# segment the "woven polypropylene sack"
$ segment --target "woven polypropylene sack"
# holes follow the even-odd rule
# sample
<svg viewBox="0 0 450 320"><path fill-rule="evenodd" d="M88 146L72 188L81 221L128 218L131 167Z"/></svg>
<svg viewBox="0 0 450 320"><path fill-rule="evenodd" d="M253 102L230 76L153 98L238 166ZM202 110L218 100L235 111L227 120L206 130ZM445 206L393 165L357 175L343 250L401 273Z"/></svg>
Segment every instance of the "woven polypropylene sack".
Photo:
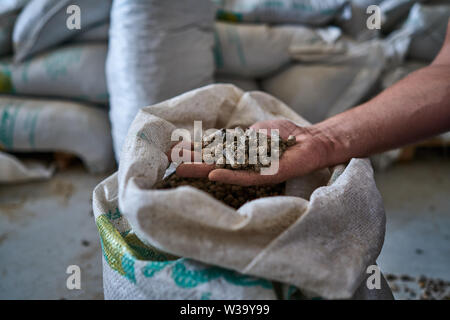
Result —
<svg viewBox="0 0 450 320"><path fill-rule="evenodd" d="M145 243L165 252L234 270L245 274L290 284L326 298L350 298L363 280L366 268L376 260L384 240L385 218L381 197L376 187L370 162L366 159L353 159L344 167L320 170L308 176L287 181L285 196L258 199L247 203L237 210L233 209L195 188L184 186L168 190L152 190L154 184L161 180L169 163L166 155L171 145L171 133L176 128L192 129L194 120L202 120L203 129L214 128L247 127L257 121L272 119L289 119L300 125L309 125L306 121L277 99L265 93L256 91L246 93L231 85L209 85L189 92L161 103L141 109L130 127L121 158L118 177L118 201L120 210L132 227L136 235Z"/></svg>
<svg viewBox="0 0 450 320"><path fill-rule="evenodd" d="M114 162L108 117L106 110L101 109L71 101L67 101L31 98L22 98L10 96L0 96L0 148L5 151L18 152L49 152L53 151L66 152L78 156L91 172L104 172L113 168Z"/></svg>
<svg viewBox="0 0 450 320"><path fill-rule="evenodd" d="M342 40L342 44L347 50L323 60L309 63L295 63L271 77L264 79L261 83L263 90L275 96L284 102L310 122L315 123L355 106L368 96L375 87L385 65L384 51L381 43L374 41L360 44L349 41ZM302 54L297 58L304 59L306 55Z"/></svg>
<svg viewBox="0 0 450 320"><path fill-rule="evenodd" d="M162 1L156 0L140 1L114 0L111 12L111 18L109 48L106 66L108 90L110 95L110 115L115 153L118 160L129 125L141 107L159 102L187 91L213 82L214 63L212 50L213 40L214 9L211 0Z"/></svg>
<svg viewBox="0 0 450 320"><path fill-rule="evenodd" d="M306 293L291 285L286 284L278 285L278 290L274 289L277 285L270 281L245 275L231 270L209 265L192 260L173 256L143 243L136 236L126 219L119 210L117 198L118 190L117 173L114 174L100 183L95 189L93 195L93 209L97 227L99 232L103 255L103 282L105 299L277 299L288 299L321 298L313 294L308 297ZM393 299L384 277L382 279L382 288L378 290L368 290L364 279L352 299Z"/></svg>
<svg viewBox="0 0 450 320"><path fill-rule="evenodd" d="M87 43L83 44L71 44L60 47L35 56L25 62L15 64L10 57L0 60L0 93L67 98L103 104L107 103L108 97L105 74L105 63L107 52L107 45L103 43Z"/></svg>
<svg viewBox="0 0 450 320"><path fill-rule="evenodd" d="M117 174L113 174L94 189L93 202L94 213L103 251L103 273L104 295L105 299L276 299L272 283L266 280L240 274L236 272L173 256L141 242L133 232L126 219L119 211L117 199Z"/></svg>
<svg viewBox="0 0 450 320"><path fill-rule="evenodd" d="M311 57L333 53L340 49L334 43L341 34L339 29L335 27L319 28L313 28L299 25L277 26L272 26L265 24L243 24L216 22L215 27L215 35L214 55L216 67L216 73L220 74L247 77L264 77L272 74L290 62L292 52L297 55L301 52Z"/></svg>
<svg viewBox="0 0 450 320"><path fill-rule="evenodd" d="M109 19L111 4L112 0L98 0L94 1L88 0L31 0L25 7L19 16L15 25L13 33L14 55L15 61L22 61L36 54L59 44L71 38L97 24L103 23ZM70 16L68 8L73 5L78 5L80 17L80 28L69 28L66 23Z"/></svg>

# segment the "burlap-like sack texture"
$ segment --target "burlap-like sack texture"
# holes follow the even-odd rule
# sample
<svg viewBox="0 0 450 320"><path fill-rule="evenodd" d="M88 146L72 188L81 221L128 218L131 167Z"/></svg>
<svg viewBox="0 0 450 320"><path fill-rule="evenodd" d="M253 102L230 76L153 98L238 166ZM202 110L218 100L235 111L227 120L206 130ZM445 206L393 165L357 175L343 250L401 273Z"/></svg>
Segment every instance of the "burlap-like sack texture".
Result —
<svg viewBox="0 0 450 320"><path fill-rule="evenodd" d="M282 298L289 299L298 292L294 286L283 285L283 296L277 297L273 285L270 281L241 274L237 272L214 266L208 265L185 258L173 256L141 242L136 235L118 208L118 194L117 172L95 187L93 195L93 209L102 247L103 257L103 276L104 296L106 300L127 299L205 299L249 299L253 300Z"/></svg>
<svg viewBox="0 0 450 320"><path fill-rule="evenodd" d="M370 162L366 159L352 159L347 165L318 171L308 176L287 181L287 195L254 200L235 210L221 203L203 192L188 186L167 190L153 190L153 185L162 178L169 163L165 154L173 143L170 139L172 131L176 128L192 128L194 120L202 120L203 129L240 126L247 127L257 121L280 118L290 119L300 125L309 125L306 121L281 102L269 95L261 92L244 92L232 85L218 85L203 87L141 110L130 127L121 158L118 175L118 202L120 210L140 240L164 252L237 271L241 273L290 284L326 298L350 298L364 279L367 266L375 261L382 247L385 229L385 217L381 197L376 187Z"/></svg>
<svg viewBox="0 0 450 320"><path fill-rule="evenodd" d="M318 296L288 284L277 284L265 279L249 276L230 270L206 264L182 257L175 257L143 243L139 240L127 221L118 208L118 188L117 173L102 181L95 189L93 195L93 210L102 246L103 256L103 275L104 295L105 299L235 299L259 300L264 299L321 299ZM382 276L380 290L369 290L364 279L352 298L358 300L370 300L389 299L393 298L387 283Z"/></svg>

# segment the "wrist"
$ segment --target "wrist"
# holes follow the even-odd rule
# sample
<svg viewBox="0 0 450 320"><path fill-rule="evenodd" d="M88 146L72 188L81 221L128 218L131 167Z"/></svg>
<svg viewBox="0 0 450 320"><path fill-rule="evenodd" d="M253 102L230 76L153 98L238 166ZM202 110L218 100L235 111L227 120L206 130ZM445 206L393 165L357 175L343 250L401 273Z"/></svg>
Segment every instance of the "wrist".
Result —
<svg viewBox="0 0 450 320"><path fill-rule="evenodd" d="M327 130L318 126L314 125L307 127L300 127L298 131L298 135L296 135L297 141L303 145L306 151L315 160L311 162L313 166L312 170L316 170L338 164L346 161L343 150L346 148L341 145L345 144L343 140L336 137L331 133L331 130Z"/></svg>

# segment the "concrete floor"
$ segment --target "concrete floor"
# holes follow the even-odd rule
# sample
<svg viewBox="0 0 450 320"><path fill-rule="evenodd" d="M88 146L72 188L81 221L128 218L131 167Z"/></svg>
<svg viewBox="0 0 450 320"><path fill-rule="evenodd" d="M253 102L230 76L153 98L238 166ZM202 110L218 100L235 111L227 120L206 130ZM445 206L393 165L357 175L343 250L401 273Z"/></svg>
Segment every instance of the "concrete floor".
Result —
<svg viewBox="0 0 450 320"><path fill-rule="evenodd" d="M101 252L98 236L91 209L91 194L94 186L106 176L89 176L80 166L58 174L49 181L15 185L0 186L0 299L102 299ZM396 165L385 172L376 174L377 184L384 198L387 217L387 232L384 247L378 261L383 272L400 275L405 273L414 277L422 275L450 280L450 162L447 157L433 160L419 161ZM67 290L66 285L66 268L73 264L81 266L81 290ZM397 299L409 298L403 292L393 292Z"/></svg>
<svg viewBox="0 0 450 320"><path fill-rule="evenodd" d="M101 267L101 250L98 235L91 208L93 188L106 176L92 176L87 174L83 168L79 167L60 173L48 181L14 185L0 186L0 299L103 299ZM78 265L81 270L81 290L68 290L66 286L66 270L69 265Z"/></svg>
<svg viewBox="0 0 450 320"><path fill-rule="evenodd" d="M385 172L376 174L377 185L383 197L387 216L387 227L384 246L378 260L380 267L384 272L399 275L406 275L417 278L422 275L433 278L437 278L450 281L450 162L449 158L439 159L427 159L396 165ZM397 299L411 298L402 289L393 293ZM405 284L397 283L397 287Z"/></svg>

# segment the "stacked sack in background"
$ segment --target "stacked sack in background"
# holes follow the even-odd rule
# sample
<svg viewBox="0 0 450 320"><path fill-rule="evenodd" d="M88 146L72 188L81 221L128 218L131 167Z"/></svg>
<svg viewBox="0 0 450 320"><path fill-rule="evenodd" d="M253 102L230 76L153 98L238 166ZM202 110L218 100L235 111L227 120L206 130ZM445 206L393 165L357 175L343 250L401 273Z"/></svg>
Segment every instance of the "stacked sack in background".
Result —
<svg viewBox="0 0 450 320"><path fill-rule="evenodd" d="M176 4L154 1L101 0L94 2L87 0L4 0L0 9L0 94L23 96L31 102L37 97L69 100L81 110L99 109L106 116L110 102L109 119L111 125L116 160L119 160L122 143L131 122L141 107L159 102L181 93L213 82L232 83L245 90L264 90L280 99L313 124L337 113L357 105L405 76L407 72L432 61L443 41L450 12L450 5L447 1L391 0L325 0L321 1L303 0L206 0ZM80 30L66 28L67 10L68 5L78 5L82 10L82 26ZM379 5L382 15L380 30L369 30L366 26L368 5ZM401 155L400 149L373 158L377 167L383 168ZM69 151L67 147L46 146L45 150L37 145L31 151ZM5 144L0 136L0 148L14 152L19 150ZM97 171L106 171L114 165L112 156L109 165L97 166ZM102 144L111 146L111 139L107 138ZM66 141L67 146L74 142Z"/></svg>
<svg viewBox="0 0 450 320"><path fill-rule="evenodd" d="M213 37L214 6L210 0L161 1L157 0L140 1L114 0L111 15L110 38L106 69L107 82L111 100L110 115L116 160L119 160L123 142L129 127L140 108L153 104L190 90L213 82L214 64L212 53Z"/></svg>
<svg viewBox="0 0 450 320"><path fill-rule="evenodd" d="M406 27L411 14L418 10L434 15L450 6L433 3L422 5L424 1L380 0L375 1L359 0L350 1L338 0L313 1L309 0L286 0L282 1L262 0L241 1L231 0L211 0L216 6L216 23L211 22L211 1L196 2L196 11L188 10L190 3L186 2L185 7L151 2L146 4L138 3L118 6L127 1L118 1L113 8L109 56L107 66L108 86L111 98L110 116L113 128L116 158L120 158L122 142L132 120L140 108L211 82L214 71L214 82L234 84L246 90L263 90L276 96L308 120L314 123L359 104L381 90L382 79L387 71L403 67L412 58L417 59L417 55L408 53L421 45L419 36L429 29L446 30L445 12L439 14L438 22L423 18L423 22L415 28L414 32L391 38L396 31ZM368 16L366 9L369 4L378 4L382 12L381 30L368 30L366 23ZM441 44L445 33L436 30L433 48ZM165 17L162 22L160 12L171 10L170 18ZM436 54L435 49L429 50L426 64ZM214 61L212 66L209 51L212 40ZM181 15L182 10L191 13ZM186 72L176 73L181 68Z"/></svg>
<svg viewBox="0 0 450 320"><path fill-rule="evenodd" d="M105 114L110 101L109 119L111 124L116 161L120 158L121 146L129 126L139 109L212 82L232 83L245 90L264 90L280 99L313 124L360 103L401 78L410 65L428 64L433 58L442 44L449 15L450 5L444 1L362 0L325 0L321 1L301 0L269 1L204 0L193 3L172 4L155 1L137 2L122 0L80 1L34 0L8 0L0 10L0 94L66 99L89 108L101 108ZM83 9L81 30L66 28L67 7L74 4ZM368 5L377 4L382 10L381 30L369 30L366 26ZM384 167L401 155L399 149L374 158L378 167ZM37 145L35 151L44 150Z"/></svg>
<svg viewBox="0 0 450 320"><path fill-rule="evenodd" d="M51 177L55 168L55 161L38 162L28 157L23 157L23 153L53 153L56 161L61 155L79 158L91 174L109 171L114 167L114 162L109 120L107 111L108 95L105 74L105 62L107 54L107 33L111 4L111 0L91 1L30 0L5 0L0 9L0 147L3 151L0 155L0 183L17 182ZM74 4L82 8L82 29L70 29L66 27L67 7Z"/></svg>
<svg viewBox="0 0 450 320"><path fill-rule="evenodd" d="M246 89L258 88L277 97L312 123L316 123L365 101L402 78L419 66L425 66L431 62L442 45L450 15L450 5L449 1L389 0L312 1L304 0L274 1L262 0L241 1L227 0L217 0L218 10L217 16L221 21L216 23L214 55L216 64L216 82L229 82ZM383 169L401 156L401 150L394 150L372 157L376 169ZM375 4L381 9L381 29L368 30L367 25L367 7ZM448 134L440 137L443 143L448 143Z"/></svg>

